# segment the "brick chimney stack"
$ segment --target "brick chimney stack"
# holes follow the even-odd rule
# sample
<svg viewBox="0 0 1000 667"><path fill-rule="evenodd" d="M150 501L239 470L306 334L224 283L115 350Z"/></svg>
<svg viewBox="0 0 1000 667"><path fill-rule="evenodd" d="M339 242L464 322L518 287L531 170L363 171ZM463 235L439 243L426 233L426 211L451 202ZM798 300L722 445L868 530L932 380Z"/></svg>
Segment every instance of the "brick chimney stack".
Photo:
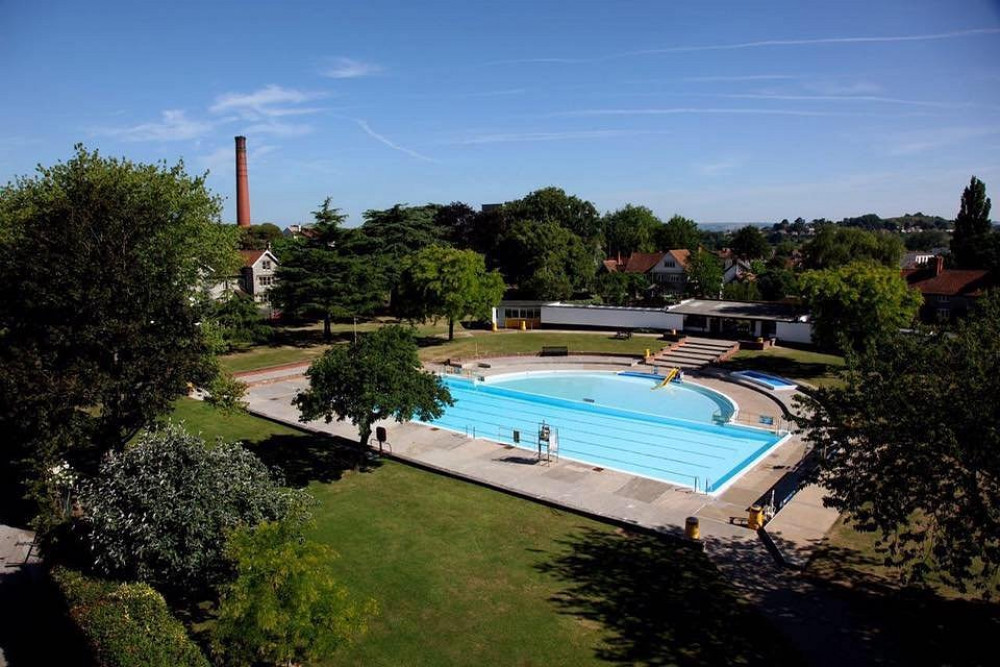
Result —
<svg viewBox="0 0 1000 667"><path fill-rule="evenodd" d="M239 227L250 228L250 208L247 163L246 137L238 135L235 139L236 149L236 176L237 206L237 223Z"/></svg>
<svg viewBox="0 0 1000 667"><path fill-rule="evenodd" d="M933 264L934 271L934 276L940 276L944 269L944 258L941 254L934 257L934 266Z"/></svg>

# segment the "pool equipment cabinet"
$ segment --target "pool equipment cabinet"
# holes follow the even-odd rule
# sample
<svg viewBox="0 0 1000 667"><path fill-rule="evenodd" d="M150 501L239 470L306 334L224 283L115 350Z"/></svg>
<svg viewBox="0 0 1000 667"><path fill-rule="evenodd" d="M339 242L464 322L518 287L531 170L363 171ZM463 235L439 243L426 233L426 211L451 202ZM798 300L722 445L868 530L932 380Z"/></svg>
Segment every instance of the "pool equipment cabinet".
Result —
<svg viewBox="0 0 1000 667"><path fill-rule="evenodd" d="M554 459L558 459L558 438L557 431L544 421L539 424L537 444L538 450L538 460L543 461L550 462Z"/></svg>

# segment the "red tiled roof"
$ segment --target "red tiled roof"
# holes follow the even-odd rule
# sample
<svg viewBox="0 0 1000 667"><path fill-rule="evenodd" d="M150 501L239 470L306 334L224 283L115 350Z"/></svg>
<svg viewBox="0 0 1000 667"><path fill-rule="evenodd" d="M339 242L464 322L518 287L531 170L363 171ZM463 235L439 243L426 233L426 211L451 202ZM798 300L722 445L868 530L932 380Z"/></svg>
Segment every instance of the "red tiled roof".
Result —
<svg viewBox="0 0 1000 667"><path fill-rule="evenodd" d="M659 252L655 253L632 253L627 260L624 271L630 273L647 273L664 257L665 253Z"/></svg>
<svg viewBox="0 0 1000 667"><path fill-rule="evenodd" d="M604 266L608 272L617 272L619 268L618 260L614 259L607 259L602 261Z"/></svg>
<svg viewBox="0 0 1000 667"><path fill-rule="evenodd" d="M954 270L950 269L942 270L938 275L934 275L933 269L909 269L902 271L903 276L911 287L918 289L921 293L926 294L948 296L980 296L986 288L990 286L990 276L988 271L980 270Z"/></svg>
<svg viewBox="0 0 1000 667"><path fill-rule="evenodd" d="M687 268L690 256L690 250L686 249L671 249L669 252L681 268Z"/></svg>
<svg viewBox="0 0 1000 667"><path fill-rule="evenodd" d="M252 267L257 260L266 252L262 250L239 250L243 258L245 267Z"/></svg>

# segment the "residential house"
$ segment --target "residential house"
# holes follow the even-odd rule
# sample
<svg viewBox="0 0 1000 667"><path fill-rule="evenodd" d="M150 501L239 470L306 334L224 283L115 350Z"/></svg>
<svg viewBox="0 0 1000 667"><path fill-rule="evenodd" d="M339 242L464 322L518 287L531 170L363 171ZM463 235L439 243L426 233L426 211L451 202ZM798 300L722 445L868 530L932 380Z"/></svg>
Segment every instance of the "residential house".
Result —
<svg viewBox="0 0 1000 667"><path fill-rule="evenodd" d="M986 270L966 270L944 269L944 257L936 256L923 267L914 269L903 269L902 273L909 286L920 291L925 299L920 312L921 319L929 323L952 321L967 314L977 299L989 288L995 285L994 277Z"/></svg>
<svg viewBox="0 0 1000 667"><path fill-rule="evenodd" d="M619 272L641 274L647 276L650 285L655 285L666 291L679 293L684 291L687 279L685 271L690 253L686 248L664 252L642 253L634 252L625 259L620 258L604 260L603 265L608 272Z"/></svg>
<svg viewBox="0 0 1000 667"><path fill-rule="evenodd" d="M275 273L279 263L277 257L269 250L240 250L244 264L240 271L239 282L241 289L259 303L268 303L267 295L275 281Z"/></svg>
<svg viewBox="0 0 1000 667"><path fill-rule="evenodd" d="M751 264L747 261L739 257L731 250L727 248L716 252L723 265L723 284L728 284L741 279L752 272Z"/></svg>

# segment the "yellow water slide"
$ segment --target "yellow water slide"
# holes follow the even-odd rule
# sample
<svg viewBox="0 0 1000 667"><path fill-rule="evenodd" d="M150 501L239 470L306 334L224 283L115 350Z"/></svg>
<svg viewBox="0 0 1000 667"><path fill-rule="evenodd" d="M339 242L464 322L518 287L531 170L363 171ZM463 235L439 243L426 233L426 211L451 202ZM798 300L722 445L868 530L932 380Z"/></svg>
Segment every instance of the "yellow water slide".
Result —
<svg viewBox="0 0 1000 667"><path fill-rule="evenodd" d="M651 389L658 389L667 386L668 383L676 377L679 372L679 368L670 368L667 373L664 379L659 384Z"/></svg>

